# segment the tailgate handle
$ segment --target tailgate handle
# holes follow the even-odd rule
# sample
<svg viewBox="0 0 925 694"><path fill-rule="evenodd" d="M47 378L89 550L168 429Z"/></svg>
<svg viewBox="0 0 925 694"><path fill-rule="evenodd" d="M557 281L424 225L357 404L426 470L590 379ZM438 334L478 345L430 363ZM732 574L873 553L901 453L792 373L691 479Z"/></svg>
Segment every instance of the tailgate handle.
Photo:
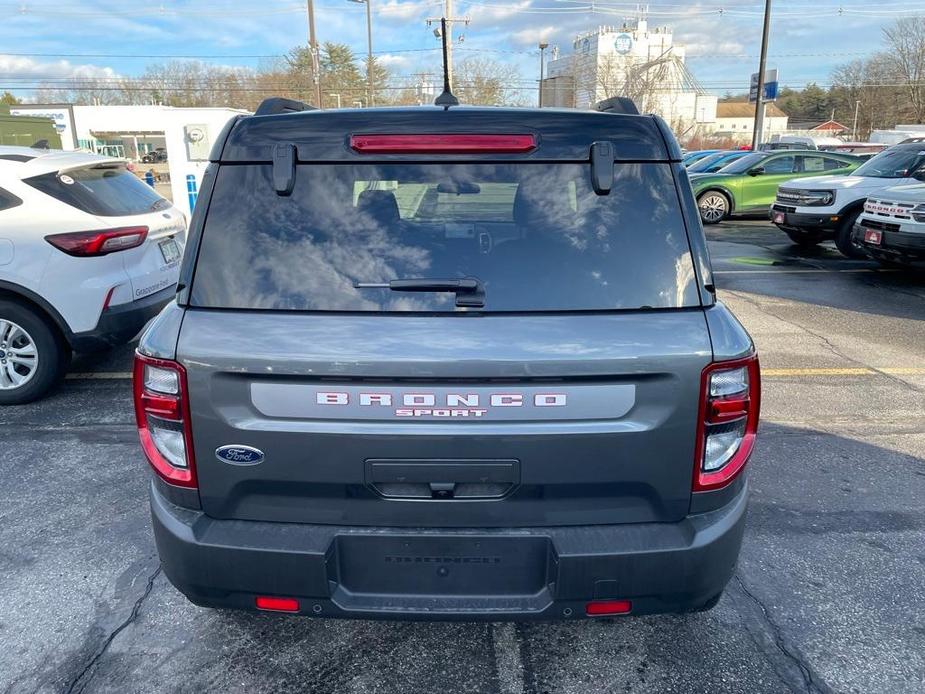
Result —
<svg viewBox="0 0 925 694"><path fill-rule="evenodd" d="M445 500L499 498L505 496L519 484L519 460L415 460L369 459L366 463L366 483L383 497L398 499L403 498Z"/></svg>

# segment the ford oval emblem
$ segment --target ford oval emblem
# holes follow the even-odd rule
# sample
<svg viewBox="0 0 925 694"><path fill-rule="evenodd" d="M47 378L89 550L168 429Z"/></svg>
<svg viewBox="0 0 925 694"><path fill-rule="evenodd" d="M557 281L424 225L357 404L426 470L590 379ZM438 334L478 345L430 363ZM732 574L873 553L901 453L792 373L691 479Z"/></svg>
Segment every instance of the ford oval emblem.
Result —
<svg viewBox="0 0 925 694"><path fill-rule="evenodd" d="M245 445L225 445L216 449L215 454L218 459L223 462L235 465L255 465L263 462L265 457L263 452L258 449Z"/></svg>

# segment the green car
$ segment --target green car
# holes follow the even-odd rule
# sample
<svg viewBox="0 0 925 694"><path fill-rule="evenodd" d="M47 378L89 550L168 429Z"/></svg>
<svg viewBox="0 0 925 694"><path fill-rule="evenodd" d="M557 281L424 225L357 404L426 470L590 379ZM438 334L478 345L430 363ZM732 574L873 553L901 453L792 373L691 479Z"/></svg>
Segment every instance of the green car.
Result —
<svg viewBox="0 0 925 694"><path fill-rule="evenodd" d="M813 176L848 174L864 162L855 156L810 150L804 151L781 150L780 151L756 152L741 158L715 173L691 174L690 179L703 224L716 224L732 214L766 212L774 201L779 184L793 179Z"/></svg>

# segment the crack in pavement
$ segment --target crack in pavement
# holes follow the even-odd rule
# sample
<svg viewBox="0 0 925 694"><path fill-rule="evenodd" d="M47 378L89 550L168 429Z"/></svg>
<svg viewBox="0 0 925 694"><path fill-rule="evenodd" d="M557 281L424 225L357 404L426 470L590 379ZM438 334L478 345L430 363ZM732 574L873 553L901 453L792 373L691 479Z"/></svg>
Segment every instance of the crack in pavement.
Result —
<svg viewBox="0 0 925 694"><path fill-rule="evenodd" d="M925 394L921 388L881 369L849 356L840 351L825 335L816 332L792 319L784 317L763 306L760 301L734 290L722 290L727 293L749 304L762 313L814 337L820 341L825 348L835 356L845 361L868 369L900 385L917 394Z"/></svg>
<svg viewBox="0 0 925 694"><path fill-rule="evenodd" d="M112 631L78 674L65 689L66 694L72 694L82 692L87 684L81 681L86 677L92 676L91 671L106 652L116 637L137 619L142 605L152 592L155 580L161 573L160 565L149 577L144 592L135 602L128 618Z"/></svg>
<svg viewBox="0 0 925 694"><path fill-rule="evenodd" d="M734 579L740 589L754 604L759 609L763 622L770 631L776 650L790 663L797 667L801 676L804 691L816 694L833 694L833 690L826 684L824 680L795 648L788 647L781 628L771 617L767 608L764 604L745 584L739 573L735 572ZM788 681L787 673L778 672L778 675L785 684L794 690L794 683ZM756 639L755 644L762 648L762 645Z"/></svg>

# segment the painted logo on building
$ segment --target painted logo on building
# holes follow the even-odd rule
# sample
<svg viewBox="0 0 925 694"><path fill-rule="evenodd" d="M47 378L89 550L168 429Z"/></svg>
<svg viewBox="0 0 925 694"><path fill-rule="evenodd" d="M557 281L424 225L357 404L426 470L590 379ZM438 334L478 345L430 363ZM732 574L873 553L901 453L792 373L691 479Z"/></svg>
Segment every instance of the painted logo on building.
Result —
<svg viewBox="0 0 925 694"><path fill-rule="evenodd" d="M614 46L617 53L623 55L627 54L632 50L633 42L631 35L625 33L618 35L614 42Z"/></svg>

